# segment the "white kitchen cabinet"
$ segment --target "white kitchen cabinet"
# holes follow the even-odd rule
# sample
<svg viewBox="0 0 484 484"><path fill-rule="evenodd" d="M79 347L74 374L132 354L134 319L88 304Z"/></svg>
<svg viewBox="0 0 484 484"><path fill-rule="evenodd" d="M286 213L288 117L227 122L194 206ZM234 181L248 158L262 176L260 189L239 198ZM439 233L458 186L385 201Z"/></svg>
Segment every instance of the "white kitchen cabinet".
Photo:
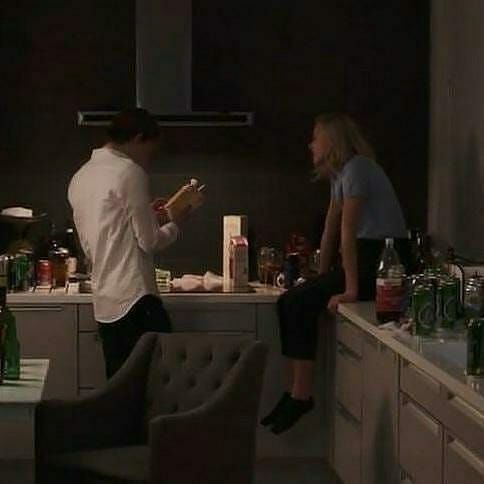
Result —
<svg viewBox="0 0 484 484"><path fill-rule="evenodd" d="M172 328L174 332L219 332L242 333L256 333L256 304L231 304L223 303L219 304L203 303L182 304L173 302L165 302L165 306L170 316L172 323Z"/></svg>
<svg viewBox="0 0 484 484"><path fill-rule="evenodd" d="M399 444L399 459L400 467L412 480L416 484L442 484L443 434L443 428L440 423L406 395L401 394L400 399Z"/></svg>
<svg viewBox="0 0 484 484"><path fill-rule="evenodd" d="M77 368L78 356L77 345L78 341L77 322L77 306L72 304L66 305L36 305L32 304L20 305L11 304L11 309L16 317L18 337L20 344L22 358L45 358L50 360L48 376L44 392L44 398L72 398L77 395L78 387L78 375Z"/></svg>
<svg viewBox="0 0 484 484"><path fill-rule="evenodd" d="M103 386L106 382L105 367L103 351L101 339L98 332L80 332L79 337L79 394L83 390L95 389Z"/></svg>
<svg viewBox="0 0 484 484"><path fill-rule="evenodd" d="M444 466L444 484L484 484L484 461L463 443L455 438L451 433L447 433L446 436Z"/></svg>
<svg viewBox="0 0 484 484"><path fill-rule="evenodd" d="M365 334L363 349L362 369L363 389L361 425L362 429L362 483L369 484L391 484L398 481L398 454L397 450L398 444L397 432L398 400L399 389L398 380L398 357L394 352L371 336Z"/></svg>
<svg viewBox="0 0 484 484"><path fill-rule="evenodd" d="M356 420L350 412L337 402L335 410L334 432L335 436L334 451L334 469L339 478L346 484L359 484L361 481L361 426L360 422Z"/></svg>

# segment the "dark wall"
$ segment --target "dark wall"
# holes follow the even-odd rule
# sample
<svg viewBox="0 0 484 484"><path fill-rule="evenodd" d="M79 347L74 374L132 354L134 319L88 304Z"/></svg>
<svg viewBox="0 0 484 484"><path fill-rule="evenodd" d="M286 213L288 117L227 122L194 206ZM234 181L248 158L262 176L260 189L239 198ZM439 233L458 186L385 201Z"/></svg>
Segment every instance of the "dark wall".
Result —
<svg viewBox="0 0 484 484"><path fill-rule="evenodd" d="M197 271L220 267L220 220L223 213L247 213L258 244L282 244L291 230L302 230L310 235L321 218L329 195L325 184L311 184L311 167L307 151L313 116L324 110L346 110L354 114L366 128L382 163L396 185L410 225L425 226L427 173L428 2L419 0L349 0L263 1L228 2L221 0L194 1L194 30L194 109L239 109L256 111L256 126L249 128L182 128L166 129L163 156L154 166L153 187L156 194L167 194L190 176L199 176L208 186L207 206L191 220L178 245L164 253L165 265L178 271ZM0 52L4 67L0 81L0 148L1 176L0 205L27 203L49 211L60 224L69 216L65 193L69 177L103 139L102 129L76 127L76 110L133 105L135 88L134 2L123 0L87 1L79 2L21 2L2 6Z"/></svg>

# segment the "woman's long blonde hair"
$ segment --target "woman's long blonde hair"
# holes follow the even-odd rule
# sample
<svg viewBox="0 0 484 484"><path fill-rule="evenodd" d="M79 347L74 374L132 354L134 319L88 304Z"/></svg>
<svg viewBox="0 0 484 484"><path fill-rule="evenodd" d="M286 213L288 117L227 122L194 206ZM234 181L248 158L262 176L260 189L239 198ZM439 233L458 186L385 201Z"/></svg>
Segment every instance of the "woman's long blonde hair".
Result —
<svg viewBox="0 0 484 484"><path fill-rule="evenodd" d="M315 123L323 128L328 135L331 141L332 147L325 157L325 161L333 171L337 172L341 170L346 162L355 156L363 156L375 160L375 153L372 147L365 137L359 125L348 115L341 113L330 113L328 114L322 114L316 117Z"/></svg>

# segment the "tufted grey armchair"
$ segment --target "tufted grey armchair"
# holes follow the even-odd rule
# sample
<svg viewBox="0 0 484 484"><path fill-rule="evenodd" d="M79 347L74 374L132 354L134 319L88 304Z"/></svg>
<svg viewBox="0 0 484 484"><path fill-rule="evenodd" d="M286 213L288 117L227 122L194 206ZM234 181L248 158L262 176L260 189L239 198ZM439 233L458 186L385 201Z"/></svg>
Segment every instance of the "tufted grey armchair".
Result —
<svg viewBox="0 0 484 484"><path fill-rule="evenodd" d="M247 484L252 483L255 454L255 428L267 350L263 344L245 336L194 334L166 334L148 333L142 337L126 363L104 388L86 397L70 401L45 401L38 406L36 416L37 483L86 483Z"/></svg>

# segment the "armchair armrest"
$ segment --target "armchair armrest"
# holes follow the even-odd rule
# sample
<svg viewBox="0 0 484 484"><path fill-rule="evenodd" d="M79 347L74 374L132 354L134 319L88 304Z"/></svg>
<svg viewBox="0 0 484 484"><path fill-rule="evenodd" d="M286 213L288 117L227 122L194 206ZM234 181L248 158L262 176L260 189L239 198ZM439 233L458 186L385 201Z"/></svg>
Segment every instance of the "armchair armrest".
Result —
<svg viewBox="0 0 484 484"><path fill-rule="evenodd" d="M49 400L40 403L36 410L36 441L37 457L43 460L51 454L126 444L140 439L142 428L143 408L147 373L152 354L152 350L157 338L156 334L151 333L143 336L124 365L114 377L110 379L105 387L85 397L71 400Z"/></svg>
<svg viewBox="0 0 484 484"><path fill-rule="evenodd" d="M195 482L204 482L212 484L248 484L252 482L255 453L255 431L267 349L262 343L255 343L230 372L221 388L203 405L193 410L183 413L156 417L150 421L149 443L151 451L151 483L170 482L181 484L191 484Z"/></svg>

